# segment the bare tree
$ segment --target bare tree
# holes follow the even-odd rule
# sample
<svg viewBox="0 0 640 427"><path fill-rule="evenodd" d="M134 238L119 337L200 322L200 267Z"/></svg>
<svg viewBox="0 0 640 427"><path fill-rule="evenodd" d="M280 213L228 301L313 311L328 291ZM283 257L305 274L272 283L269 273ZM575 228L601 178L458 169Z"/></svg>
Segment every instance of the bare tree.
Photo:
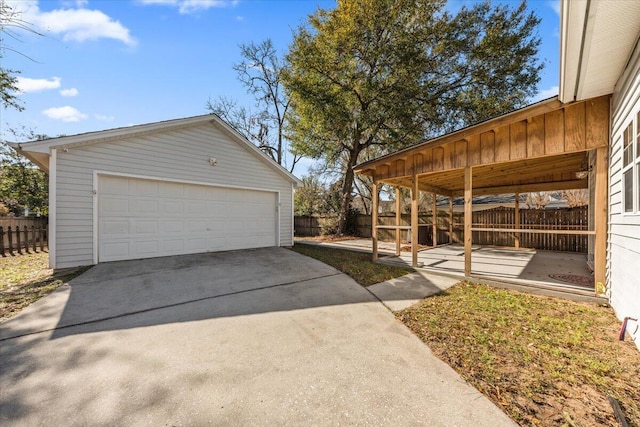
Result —
<svg viewBox="0 0 640 427"><path fill-rule="evenodd" d="M528 208L543 209L547 206L550 201L550 197L548 193L544 192L531 192L533 193L528 193L526 199L525 204L526 202Z"/></svg>
<svg viewBox="0 0 640 427"><path fill-rule="evenodd" d="M279 164L292 171L301 156L289 151L284 131L288 119L290 102L284 91L281 82L281 74L285 66L269 38L259 44L250 43L240 45L242 61L234 65L234 69L238 74L238 78L246 88L248 93L254 96L256 111L238 105L235 101L222 97L207 102L207 109L218 115L242 133L252 142ZM293 156L288 160L287 151Z"/></svg>
<svg viewBox="0 0 640 427"><path fill-rule="evenodd" d="M562 192L562 196L566 201L569 207L575 207L584 206L588 204L589 200L589 194L588 190L584 189L579 189L577 190L566 190Z"/></svg>

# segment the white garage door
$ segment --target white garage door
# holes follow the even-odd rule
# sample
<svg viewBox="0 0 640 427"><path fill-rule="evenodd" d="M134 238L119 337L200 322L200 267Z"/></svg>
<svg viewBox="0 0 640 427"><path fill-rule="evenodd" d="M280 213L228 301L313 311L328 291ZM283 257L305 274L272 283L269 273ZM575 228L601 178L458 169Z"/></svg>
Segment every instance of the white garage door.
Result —
<svg viewBox="0 0 640 427"><path fill-rule="evenodd" d="M122 177L98 176L98 258L99 262L205 252L277 246L277 194L273 192L216 187Z"/></svg>

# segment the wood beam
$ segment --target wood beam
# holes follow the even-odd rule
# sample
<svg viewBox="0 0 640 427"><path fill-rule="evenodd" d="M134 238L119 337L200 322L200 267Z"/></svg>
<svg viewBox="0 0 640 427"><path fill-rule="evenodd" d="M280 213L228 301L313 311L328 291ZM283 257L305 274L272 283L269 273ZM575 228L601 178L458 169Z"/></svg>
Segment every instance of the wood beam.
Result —
<svg viewBox="0 0 640 427"><path fill-rule="evenodd" d="M418 178L415 174L412 179L411 200L411 233L412 235L411 240L412 262L412 267L417 267L418 265L417 251L418 247L418 195L419 191L418 186Z"/></svg>
<svg viewBox="0 0 640 427"><path fill-rule="evenodd" d="M464 203L464 250L465 254L464 265L464 270L465 276L470 277L471 275L471 268L472 230L471 232L472 224L472 197L473 193L472 186L472 168L468 165L465 169L465 180Z"/></svg>
<svg viewBox="0 0 640 427"><path fill-rule="evenodd" d="M608 147L601 147L596 149L595 172L595 200L593 201L595 218L594 221L595 241L594 252L594 276L596 287L596 293L599 288L596 284L606 285L606 255L607 233L608 193L607 189L608 185L607 157L608 151Z"/></svg>
<svg viewBox="0 0 640 427"><path fill-rule="evenodd" d="M375 262L378 258L378 217L379 193L378 182L374 179L372 187L372 239L372 258Z"/></svg>
<svg viewBox="0 0 640 427"><path fill-rule="evenodd" d="M473 191L475 196L487 195L516 193L524 193L540 191L551 191L575 189L583 189L588 188L588 180L577 180L545 182L537 183L489 187L474 188ZM464 191L454 191L453 196L464 196Z"/></svg>
<svg viewBox="0 0 640 427"><path fill-rule="evenodd" d="M432 193L432 233L433 237L432 239L433 247L437 247L437 229L438 231L437 222L438 218L437 217L437 195L434 191L434 193Z"/></svg>
<svg viewBox="0 0 640 427"><path fill-rule="evenodd" d="M396 211L395 222L396 226L400 226L401 218L401 192L399 187L396 187L396 193L395 191L396 201ZM396 246L396 256L400 256L400 240L401 230L397 228L395 232Z"/></svg>
<svg viewBox="0 0 640 427"><path fill-rule="evenodd" d="M450 244L454 243L453 234L453 197L449 197L449 242Z"/></svg>

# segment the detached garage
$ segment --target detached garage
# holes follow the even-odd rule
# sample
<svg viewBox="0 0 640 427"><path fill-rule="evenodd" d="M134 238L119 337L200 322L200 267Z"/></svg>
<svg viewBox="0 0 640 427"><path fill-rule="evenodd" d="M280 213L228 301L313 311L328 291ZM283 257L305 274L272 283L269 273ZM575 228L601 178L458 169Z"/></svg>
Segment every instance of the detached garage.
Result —
<svg viewBox="0 0 640 427"><path fill-rule="evenodd" d="M11 145L15 149L49 173L49 227L50 267L65 268L111 261L274 246L291 246L293 242L293 191L300 181L263 153L215 114L195 117Z"/></svg>

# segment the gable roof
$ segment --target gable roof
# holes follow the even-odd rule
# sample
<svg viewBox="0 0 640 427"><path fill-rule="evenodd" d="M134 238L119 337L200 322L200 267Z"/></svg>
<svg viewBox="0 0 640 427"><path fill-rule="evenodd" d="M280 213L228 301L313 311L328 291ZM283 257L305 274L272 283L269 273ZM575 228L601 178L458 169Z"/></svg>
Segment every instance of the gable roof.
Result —
<svg viewBox="0 0 640 427"><path fill-rule="evenodd" d="M563 103L577 101L612 93L618 80L628 62L640 36L640 2L613 0L586 1L566 0L561 3L560 81L559 98Z"/></svg>
<svg viewBox="0 0 640 427"><path fill-rule="evenodd" d="M62 149L85 145L117 140L148 134L169 130L173 130L207 123L211 123L236 143L246 150L254 155L289 181L298 186L302 186L302 182L259 149L234 128L215 114L204 115L118 128L47 139L22 143L6 142L10 146L47 172L49 168L48 159L52 149Z"/></svg>

